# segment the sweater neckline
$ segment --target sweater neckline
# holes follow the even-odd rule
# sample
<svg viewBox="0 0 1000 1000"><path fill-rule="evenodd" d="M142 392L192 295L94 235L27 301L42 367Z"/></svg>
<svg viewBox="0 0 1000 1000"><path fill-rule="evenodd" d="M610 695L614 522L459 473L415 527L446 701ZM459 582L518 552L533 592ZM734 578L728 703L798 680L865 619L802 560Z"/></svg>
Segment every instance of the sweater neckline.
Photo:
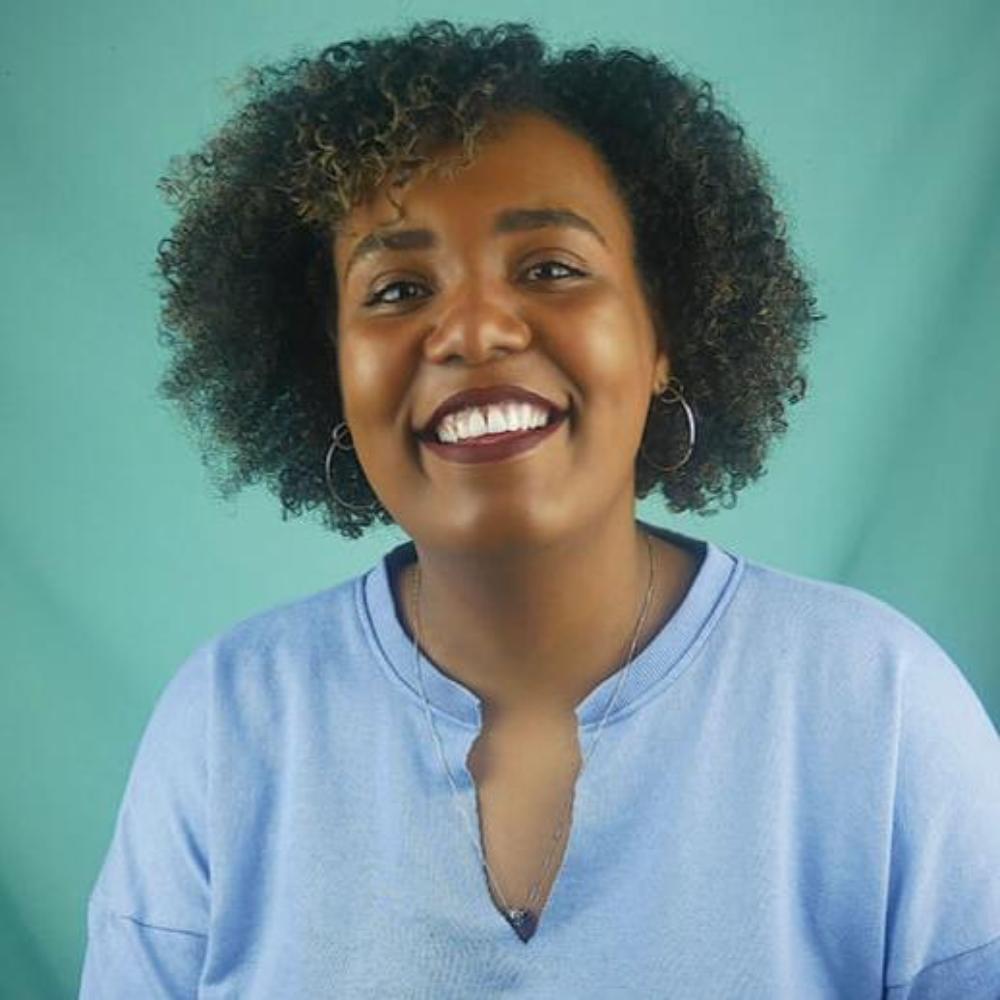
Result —
<svg viewBox="0 0 1000 1000"><path fill-rule="evenodd" d="M701 562L687 592L671 616L634 660L605 725L622 718L675 679L685 670L729 603L744 569L744 559L711 542L639 520L639 524L647 531L691 551ZM391 586L392 574L398 566L416 560L415 544L408 539L390 550L361 578L358 599L367 635L382 666L413 700L422 706L423 702L413 649L413 638L401 620ZM423 685L430 706L452 720L478 730L482 723L481 700L470 689L448 675L420 650ZM594 687L574 709L582 728L599 724L625 664Z"/></svg>

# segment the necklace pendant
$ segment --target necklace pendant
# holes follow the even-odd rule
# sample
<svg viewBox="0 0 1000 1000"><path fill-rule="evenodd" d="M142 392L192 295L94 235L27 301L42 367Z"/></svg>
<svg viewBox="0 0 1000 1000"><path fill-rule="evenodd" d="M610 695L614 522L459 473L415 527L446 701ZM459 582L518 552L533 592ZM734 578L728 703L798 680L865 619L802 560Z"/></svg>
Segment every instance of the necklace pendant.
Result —
<svg viewBox="0 0 1000 1000"><path fill-rule="evenodd" d="M535 933L537 926L537 918L530 910L522 909L507 910L506 915L508 921L523 942L527 942Z"/></svg>

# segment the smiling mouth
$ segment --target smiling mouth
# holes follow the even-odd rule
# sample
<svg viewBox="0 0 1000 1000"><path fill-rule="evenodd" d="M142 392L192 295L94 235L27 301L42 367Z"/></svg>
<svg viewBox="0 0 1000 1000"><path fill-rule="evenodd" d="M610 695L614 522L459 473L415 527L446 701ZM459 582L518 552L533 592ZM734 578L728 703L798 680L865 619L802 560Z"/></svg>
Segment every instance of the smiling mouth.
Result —
<svg viewBox="0 0 1000 1000"><path fill-rule="evenodd" d="M536 428L487 434L453 443L440 442L435 435L419 436L420 444L439 457L449 461L470 464L499 461L533 448L557 431L568 418L568 412L553 416L546 425Z"/></svg>

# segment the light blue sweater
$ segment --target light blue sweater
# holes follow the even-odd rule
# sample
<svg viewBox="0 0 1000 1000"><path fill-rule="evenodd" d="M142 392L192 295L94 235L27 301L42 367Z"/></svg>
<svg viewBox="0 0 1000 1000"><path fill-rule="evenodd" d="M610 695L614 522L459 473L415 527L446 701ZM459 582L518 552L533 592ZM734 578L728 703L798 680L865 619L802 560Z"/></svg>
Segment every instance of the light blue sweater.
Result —
<svg viewBox="0 0 1000 1000"><path fill-rule="evenodd" d="M856 589L790 574L643 521L644 527L704 555L699 572L677 612L634 661L594 755L580 774L566 856L534 937L523 943L497 909L439 758L415 676L411 638L401 624L390 587L389 560L415 558L412 542L397 547L364 575L241 621L198 647L163 688L139 744L107 856L91 893L80 997L86 1000L145 1000L187 997L270 1000L521 997L553 1000L787 998L994 1000L1000 996L1000 738L971 686L940 646L900 611ZM423 680L465 815L476 821L475 787L465 762L481 721L478 697L423 658ZM618 678L615 673L576 706L585 755Z"/></svg>

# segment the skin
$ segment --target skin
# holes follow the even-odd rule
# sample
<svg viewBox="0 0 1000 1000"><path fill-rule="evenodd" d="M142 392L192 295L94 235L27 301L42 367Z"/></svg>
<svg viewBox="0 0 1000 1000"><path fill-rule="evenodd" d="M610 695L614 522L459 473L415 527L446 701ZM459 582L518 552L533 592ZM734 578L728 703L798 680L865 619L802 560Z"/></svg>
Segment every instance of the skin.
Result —
<svg viewBox="0 0 1000 1000"><path fill-rule="evenodd" d="M625 663L649 576L645 535L635 523L633 465L651 398L665 387L670 368L632 260L633 235L627 210L601 157L587 141L546 116L531 111L498 122L470 167L453 175L428 170L392 193L406 213L391 229L428 228L437 234L438 246L400 250L383 247L346 265L361 238L397 216L384 188L353 210L334 235L334 267L338 293L338 356L342 401L358 458L379 498L415 544L420 566L421 649L441 670L479 696L498 742L533 747L531 734L556 731L563 747L575 704ZM565 424L535 448L499 462L463 466L433 455L413 436L443 399L464 387L501 383L522 385L572 410ZM698 568L691 554L654 538L654 594L636 653L660 630L684 597ZM563 225L492 234L493 214L508 207L566 207L589 219L604 239ZM392 582L397 607L411 636L415 634L411 564ZM365 305L380 290L383 303ZM436 163L458 150L440 150Z"/></svg>

